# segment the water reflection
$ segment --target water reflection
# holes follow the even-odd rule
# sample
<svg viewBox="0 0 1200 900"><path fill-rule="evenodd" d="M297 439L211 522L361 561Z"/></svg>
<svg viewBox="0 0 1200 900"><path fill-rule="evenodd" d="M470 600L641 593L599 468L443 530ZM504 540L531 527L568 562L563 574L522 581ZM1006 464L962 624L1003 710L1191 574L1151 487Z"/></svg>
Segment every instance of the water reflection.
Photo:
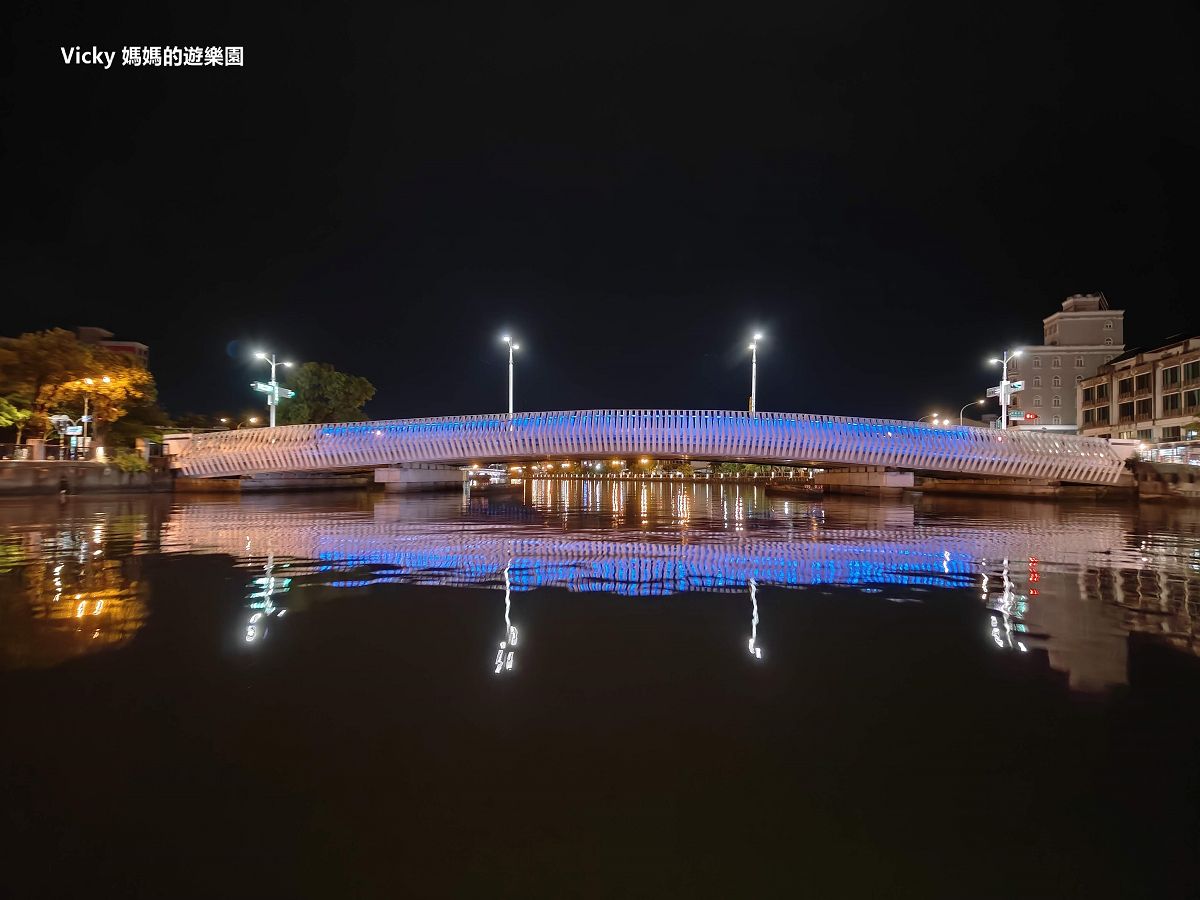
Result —
<svg viewBox="0 0 1200 900"><path fill-rule="evenodd" d="M147 588L141 576L141 557L128 553L131 546L146 541L155 523L149 516L127 516L118 507L56 522L35 521L12 510L3 510L3 528L0 532L0 666L6 668L53 666L71 657L126 644L142 626L147 616Z"/></svg>
<svg viewBox="0 0 1200 900"><path fill-rule="evenodd" d="M288 591L293 580L289 577L279 577L274 574L274 555L269 555L263 566L264 575L253 579L248 597L248 608L249 612L243 635L246 643L259 642L266 639L272 617L282 618L287 610L276 602L275 597Z"/></svg>
<svg viewBox="0 0 1200 900"><path fill-rule="evenodd" d="M762 650L757 644L757 636L759 620L759 616L757 594L757 585L754 579L749 579L749 591L752 605L751 626L751 633L748 643L748 649L750 654L757 659L762 659Z"/></svg>
<svg viewBox="0 0 1200 900"><path fill-rule="evenodd" d="M923 603L933 590L954 592L979 609L985 629L977 638L996 653L1042 654L1079 689L1101 689L1127 680L1127 635L1138 631L1193 654L1200 651L1200 509L1142 506L1081 506L936 498L885 503L834 497L813 501L771 499L755 486L601 481L531 482L526 501L452 497L304 496L208 501L130 501L50 510L37 504L0 509L0 573L3 663L7 667L50 665L82 652L125 644L144 623L148 598L140 566L146 555L223 553L255 573L247 578L242 620L229 626L247 645L261 645L272 623L287 613L280 596L310 587L365 588L386 584L471 586L504 592L503 632L489 657L496 676L515 672L520 634L512 619L513 594L545 587L647 598L697 592L750 596L749 655L762 660L760 591L846 588L898 603ZM789 652L776 642L771 656Z"/></svg>
<svg viewBox="0 0 1200 900"><path fill-rule="evenodd" d="M504 567L504 614L505 630L504 637L499 643L495 661L495 674L499 674L503 671L511 672L514 667L515 655L519 639L518 629L511 622L511 591L510 564Z"/></svg>

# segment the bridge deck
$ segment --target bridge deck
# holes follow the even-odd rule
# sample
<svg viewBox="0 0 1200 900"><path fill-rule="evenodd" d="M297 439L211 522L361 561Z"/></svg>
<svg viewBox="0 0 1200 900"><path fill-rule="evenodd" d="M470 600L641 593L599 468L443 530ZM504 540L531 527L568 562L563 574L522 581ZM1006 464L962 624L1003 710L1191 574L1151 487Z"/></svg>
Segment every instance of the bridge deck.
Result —
<svg viewBox="0 0 1200 900"><path fill-rule="evenodd" d="M402 463L473 464L500 461L647 456L789 464L885 466L905 470L1057 480L1108 485L1117 481L1124 463L1105 439L967 427L938 427L906 421L795 414L724 411L615 409L519 413L510 420L505 414L263 428L198 435L178 455L175 463L185 476L210 477L387 466Z"/></svg>

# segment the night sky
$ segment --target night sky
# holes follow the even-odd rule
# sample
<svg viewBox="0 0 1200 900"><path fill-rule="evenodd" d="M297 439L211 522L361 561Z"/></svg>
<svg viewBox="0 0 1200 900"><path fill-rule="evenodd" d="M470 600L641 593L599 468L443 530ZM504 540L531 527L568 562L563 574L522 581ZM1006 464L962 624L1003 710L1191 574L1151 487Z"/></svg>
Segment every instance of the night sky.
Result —
<svg viewBox="0 0 1200 900"><path fill-rule="evenodd" d="M1195 5L803 3L767 7L733 4L669 12L591 4L521 13L505 4L328 4L320 11L252 4L19 4L5 7L2 120L5 203L0 333L94 324L149 345L162 402L173 413L253 409L251 349L261 346L370 377L379 390L367 412L384 417L501 411L506 403L504 330L519 336L518 409L654 406L744 408L749 388L748 336L761 328L759 409L911 417L964 404L994 380L982 360L1013 343L1041 341L1041 322L1071 292L1102 291L1127 314L1127 343L1150 342L1195 326L1194 270L1200 23ZM122 69L120 47L129 45L244 45L243 69ZM118 51L114 68L63 65L60 45Z"/></svg>

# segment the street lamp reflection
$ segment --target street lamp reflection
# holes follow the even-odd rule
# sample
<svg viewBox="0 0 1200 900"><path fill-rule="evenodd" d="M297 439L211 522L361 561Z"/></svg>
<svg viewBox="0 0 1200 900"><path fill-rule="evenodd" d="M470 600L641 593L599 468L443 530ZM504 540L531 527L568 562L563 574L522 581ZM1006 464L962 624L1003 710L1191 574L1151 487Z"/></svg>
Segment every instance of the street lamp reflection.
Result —
<svg viewBox="0 0 1200 900"><path fill-rule="evenodd" d="M757 629L759 622L759 618L757 598L757 584L754 578L750 578L748 583L752 605L752 628L751 635L748 641L748 652L756 659L762 659L762 652L761 648L757 646Z"/></svg>
<svg viewBox="0 0 1200 900"><path fill-rule="evenodd" d="M504 605L505 637L499 643L494 665L494 674L498 675L505 671L513 671L515 659L515 651L519 640L518 629L511 623L511 596L510 563L504 567Z"/></svg>

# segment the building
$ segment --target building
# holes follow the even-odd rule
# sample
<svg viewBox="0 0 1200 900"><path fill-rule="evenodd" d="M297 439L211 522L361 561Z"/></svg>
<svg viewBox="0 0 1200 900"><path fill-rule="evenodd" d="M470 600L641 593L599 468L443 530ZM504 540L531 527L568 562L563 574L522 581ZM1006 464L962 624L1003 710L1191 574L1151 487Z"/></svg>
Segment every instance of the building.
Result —
<svg viewBox="0 0 1200 900"><path fill-rule="evenodd" d="M103 347L109 351L122 353L133 357L144 366L148 366L148 357L149 349L147 345L138 342L113 340L113 333L98 327L83 326L76 328L76 334L79 341L83 343Z"/></svg>
<svg viewBox="0 0 1200 900"><path fill-rule="evenodd" d="M1028 420L1012 426L1027 430L1054 430L1074 433L1077 429L1077 389L1080 382L1096 373L1101 366L1120 354L1124 348L1123 311L1111 309L1103 293L1072 295L1062 302L1062 309L1043 320L1044 344L1020 347L1021 353L1009 366L1009 380L1023 382L1023 389L1013 395L1011 409L1023 410Z"/></svg>
<svg viewBox="0 0 1200 900"><path fill-rule="evenodd" d="M1195 429L1187 427L1200 419L1200 336L1173 338L1161 346L1150 349L1134 349L1101 366L1098 373L1081 381L1077 412L1081 433L1090 436L1138 439L1149 442L1186 440L1195 434Z"/></svg>

